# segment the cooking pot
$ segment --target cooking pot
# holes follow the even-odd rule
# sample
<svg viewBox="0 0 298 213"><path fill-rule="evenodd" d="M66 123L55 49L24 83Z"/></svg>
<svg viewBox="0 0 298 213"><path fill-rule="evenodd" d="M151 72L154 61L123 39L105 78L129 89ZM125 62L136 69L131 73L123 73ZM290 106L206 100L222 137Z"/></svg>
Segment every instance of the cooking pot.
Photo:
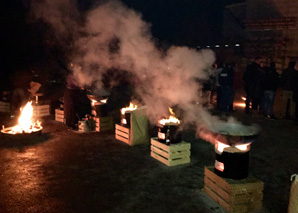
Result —
<svg viewBox="0 0 298 213"><path fill-rule="evenodd" d="M211 127L211 131L216 134L216 139L220 142L230 146L242 144L252 143L259 135L259 131L260 131L259 127L255 126L249 126L241 124L233 123L217 123L219 124L215 124Z"/></svg>

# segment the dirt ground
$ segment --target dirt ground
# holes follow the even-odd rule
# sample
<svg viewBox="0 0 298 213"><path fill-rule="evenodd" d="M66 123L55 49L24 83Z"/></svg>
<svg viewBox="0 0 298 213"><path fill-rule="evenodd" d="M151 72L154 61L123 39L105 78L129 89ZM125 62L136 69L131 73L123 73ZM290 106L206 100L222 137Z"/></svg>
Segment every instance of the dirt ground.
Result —
<svg viewBox="0 0 298 213"><path fill-rule="evenodd" d="M150 144L144 144L131 147L122 142L115 140L113 131L94 133L78 133L70 131L61 123L55 121L50 117L43 121L44 130L42 136L17 140L8 138L3 135L0 136L0 212L14 213L19 212L136 212L222 212L225 211L202 191L203 187L204 167L213 165L215 158L214 147L209 143L196 138L193 130L184 130L182 136L183 140L191 143L191 163L172 167L166 166L150 156ZM298 127L288 120L271 120L244 114L242 108L231 114L246 123L258 123L262 128L260 137L252 144L250 154L250 174L264 182L264 189L263 208L260 212L287 212L290 189L290 176L298 171L298 136L297 132ZM9 118L2 115L1 124L9 125Z"/></svg>

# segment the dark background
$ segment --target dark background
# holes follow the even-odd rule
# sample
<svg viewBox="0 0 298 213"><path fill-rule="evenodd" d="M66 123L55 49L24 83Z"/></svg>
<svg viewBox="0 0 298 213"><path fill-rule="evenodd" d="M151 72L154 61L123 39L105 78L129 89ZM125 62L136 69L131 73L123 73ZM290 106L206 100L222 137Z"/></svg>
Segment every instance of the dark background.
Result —
<svg viewBox="0 0 298 213"><path fill-rule="evenodd" d="M27 69L36 71L43 70L41 81L62 78L67 70L66 64L69 53L67 47L62 43L51 39L53 33L51 27L44 22L29 23L27 18L30 8L30 0L7 0L1 3L0 40L0 49L1 91L10 87L11 80L10 76L17 70ZM153 36L159 41L168 45L180 45L194 47L209 43L213 43L221 39L222 35L223 10L226 5L234 3L243 2L243 0L170 0L152 0L148 1L130 0L122 0L126 5L142 13L145 21L151 23L151 28ZM91 8L95 0L78 0L79 9L83 12Z"/></svg>

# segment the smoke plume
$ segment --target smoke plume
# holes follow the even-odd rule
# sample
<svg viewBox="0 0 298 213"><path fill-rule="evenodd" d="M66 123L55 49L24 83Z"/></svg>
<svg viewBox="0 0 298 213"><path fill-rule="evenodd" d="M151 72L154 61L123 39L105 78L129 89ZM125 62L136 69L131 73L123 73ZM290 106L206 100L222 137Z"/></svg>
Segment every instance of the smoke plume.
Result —
<svg viewBox="0 0 298 213"><path fill-rule="evenodd" d="M106 70L113 68L128 71L134 79L135 94L148 109L148 116L152 122L156 122L160 118L169 114L168 107L176 106L183 111L183 117L182 119L184 123L197 123L211 125L212 120L217 119L205 111L201 104L202 100L199 91L202 86L197 79L208 79L208 70L215 61L215 54L210 50L205 50L199 51L187 47L173 46L164 51L162 51L155 46L154 39L150 32L150 24L143 21L141 14L129 8L119 1L114 0L105 2L100 4L89 11L85 12L83 18L78 15L79 13L72 1L68 0L45 0L41 3L37 3L33 4L33 12L37 18L42 18L48 21L51 25L57 29L57 35L62 37L66 34L70 34L75 35L74 50L72 57L73 69L73 75L78 85L85 86L96 85L98 89L102 89L102 78ZM81 20L84 20L83 25Z"/></svg>

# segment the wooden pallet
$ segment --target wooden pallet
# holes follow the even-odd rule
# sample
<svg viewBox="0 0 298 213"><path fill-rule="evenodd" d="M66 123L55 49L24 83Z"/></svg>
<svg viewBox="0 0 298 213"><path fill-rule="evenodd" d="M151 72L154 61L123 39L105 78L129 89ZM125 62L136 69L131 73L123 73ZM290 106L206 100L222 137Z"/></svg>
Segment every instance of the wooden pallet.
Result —
<svg viewBox="0 0 298 213"><path fill-rule="evenodd" d="M50 105L33 105L33 115L36 117L40 117L49 116L50 114Z"/></svg>
<svg viewBox="0 0 298 213"><path fill-rule="evenodd" d="M261 181L251 176L245 179L239 180L235 180L231 179L223 178L219 176L214 173L214 167L205 167L204 186L204 191L214 200L225 209L230 212L235 213L242 213L254 211L262 208L262 204L264 183Z"/></svg>
<svg viewBox="0 0 298 213"><path fill-rule="evenodd" d="M113 128L113 118L112 116L108 116L106 117L102 117L100 118L96 117L94 118L96 123L95 131L98 132L106 131L108 130L112 130Z"/></svg>
<svg viewBox="0 0 298 213"><path fill-rule="evenodd" d="M115 137L116 139L126 143L131 146L132 146L131 133L131 129L127 127L117 124L115 124Z"/></svg>
<svg viewBox="0 0 298 213"><path fill-rule="evenodd" d="M61 122L65 124L66 120L65 122L64 111L59 109L55 109L55 121Z"/></svg>
<svg viewBox="0 0 298 213"><path fill-rule="evenodd" d="M161 143L157 141L157 138L151 138L151 157L152 157L169 166L174 166L189 163L190 161L190 154L191 144L183 141L181 143L168 145Z"/></svg>
<svg viewBox="0 0 298 213"><path fill-rule="evenodd" d="M10 103L6 102L0 101L0 112L10 113L8 112L10 112Z"/></svg>

